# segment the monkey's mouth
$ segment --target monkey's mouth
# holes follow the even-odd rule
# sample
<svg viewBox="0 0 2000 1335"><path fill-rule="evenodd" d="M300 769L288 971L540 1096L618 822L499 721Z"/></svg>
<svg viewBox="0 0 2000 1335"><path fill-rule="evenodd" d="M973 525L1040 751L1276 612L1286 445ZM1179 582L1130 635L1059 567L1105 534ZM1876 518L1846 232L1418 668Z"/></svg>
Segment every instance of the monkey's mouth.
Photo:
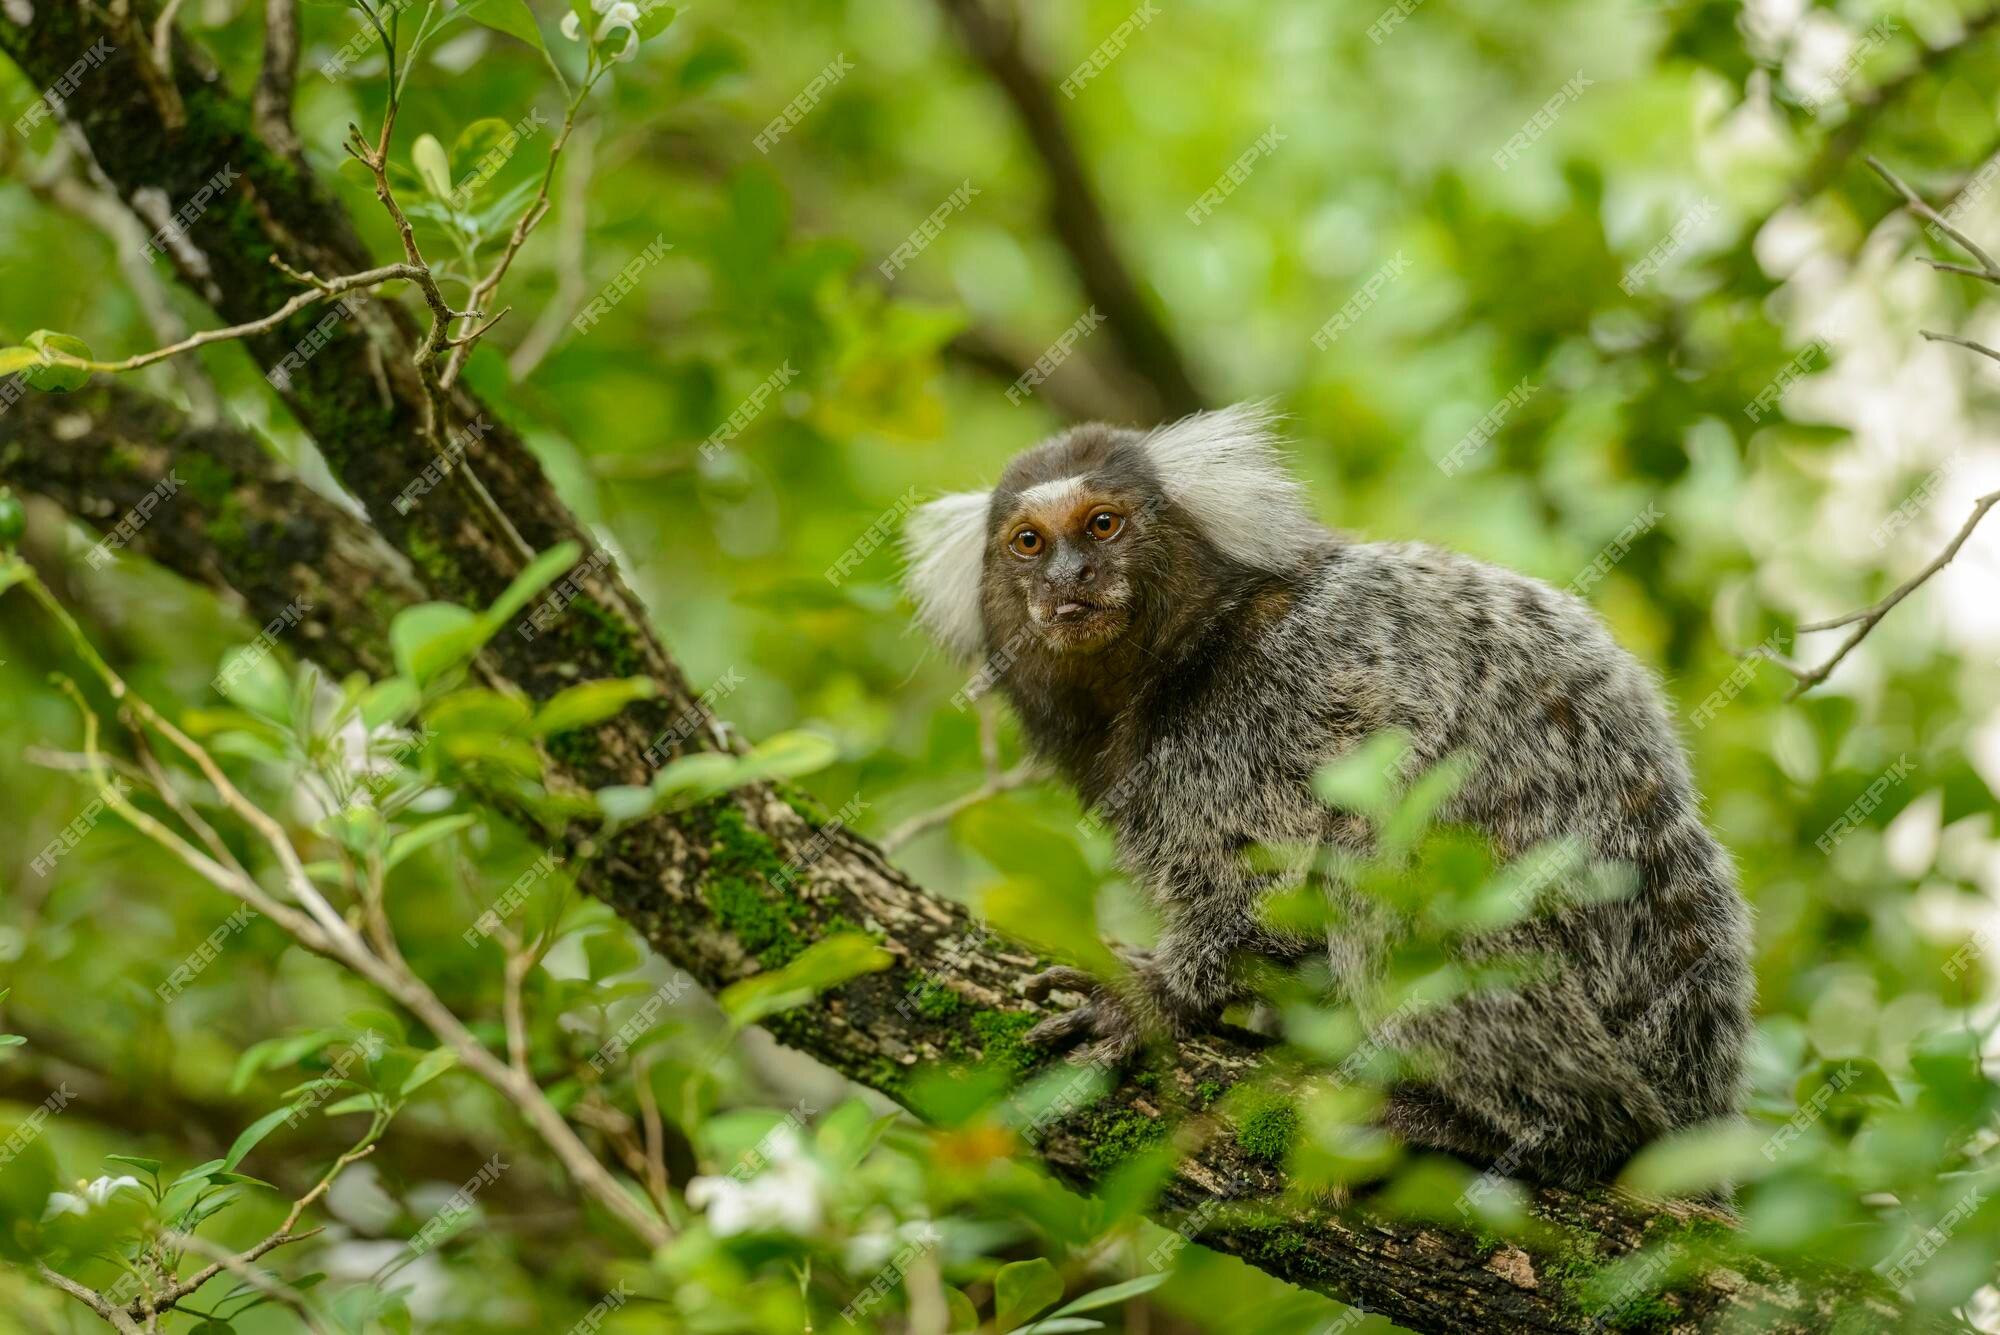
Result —
<svg viewBox="0 0 2000 1335"><path fill-rule="evenodd" d="M1070 597L1033 605L1032 616L1046 640L1056 647L1066 650L1095 648L1116 635L1123 627L1125 613L1122 607Z"/></svg>

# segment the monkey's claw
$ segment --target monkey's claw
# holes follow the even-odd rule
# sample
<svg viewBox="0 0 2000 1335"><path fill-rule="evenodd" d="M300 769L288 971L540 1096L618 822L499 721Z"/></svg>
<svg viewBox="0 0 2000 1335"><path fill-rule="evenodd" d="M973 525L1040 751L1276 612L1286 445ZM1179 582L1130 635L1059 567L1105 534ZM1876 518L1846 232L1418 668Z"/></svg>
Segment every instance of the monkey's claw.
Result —
<svg viewBox="0 0 2000 1335"><path fill-rule="evenodd" d="M1031 999L1043 1000L1053 991L1081 992L1087 999L1082 1005L1042 1021L1023 1035L1022 1042L1032 1046L1053 1046L1087 1037L1094 1040L1072 1051L1067 1059L1074 1064L1120 1064L1140 1048L1144 1034L1125 1003L1105 982L1084 970L1059 966L1027 978L1023 990Z"/></svg>

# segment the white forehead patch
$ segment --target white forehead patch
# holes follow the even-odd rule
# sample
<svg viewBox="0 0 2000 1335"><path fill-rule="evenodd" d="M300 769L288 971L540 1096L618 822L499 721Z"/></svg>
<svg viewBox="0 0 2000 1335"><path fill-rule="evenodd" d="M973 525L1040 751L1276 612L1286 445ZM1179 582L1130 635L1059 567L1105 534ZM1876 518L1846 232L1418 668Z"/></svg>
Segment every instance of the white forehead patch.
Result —
<svg viewBox="0 0 2000 1335"><path fill-rule="evenodd" d="M903 546L907 564L903 583L917 607L917 619L948 651L964 661L977 657L984 639L979 593L991 499L989 491L953 493L916 508L905 525Z"/></svg>
<svg viewBox="0 0 2000 1335"><path fill-rule="evenodd" d="M1195 414L1151 432L1142 443L1168 497L1190 514L1205 536L1226 554L1254 566L1274 570L1288 570L1325 538L1325 530L1311 517L1301 485L1286 466L1274 428L1277 417L1267 403L1258 402Z"/></svg>
<svg viewBox="0 0 2000 1335"><path fill-rule="evenodd" d="M1074 476L1036 484L1019 493L1018 502L1022 507L1039 508L1054 507L1073 502L1081 495L1086 481L1081 477Z"/></svg>

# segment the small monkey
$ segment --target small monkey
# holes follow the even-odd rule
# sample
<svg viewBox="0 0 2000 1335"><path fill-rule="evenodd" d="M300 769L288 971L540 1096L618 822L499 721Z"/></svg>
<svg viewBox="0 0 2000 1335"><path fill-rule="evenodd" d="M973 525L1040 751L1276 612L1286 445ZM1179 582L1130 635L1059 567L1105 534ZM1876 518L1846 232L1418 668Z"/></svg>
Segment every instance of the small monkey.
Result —
<svg viewBox="0 0 2000 1335"><path fill-rule="evenodd" d="M1251 955L1293 961L1325 948L1337 990L1356 998L1381 964L1382 937L1357 893L1329 890L1346 910L1323 945L1266 926L1258 904L1277 882L1242 856L1251 845L1369 847L1365 821L1315 798L1313 772L1377 734L1396 729L1410 738L1410 774L1456 755L1470 770L1440 817L1481 830L1505 858L1562 838L1629 874L1630 894L1572 898L1478 941L1471 958L1533 957L1542 965L1513 987L1477 989L1429 1010L1390 1019L1379 1036L1417 1059L1388 1093L1383 1122L1405 1140L1557 1183L1598 1180L1659 1134L1736 1112L1750 1020L1749 920L1729 859L1703 824L1685 756L1654 679L1617 645L1582 601L1519 574L1424 545L1353 542L1314 521L1262 407L1238 406L1147 431L1080 425L1014 458L992 490L949 495L914 511L907 531L908 584L921 624L962 660L985 659L1030 742L1114 828L1120 859L1162 913L1162 939L1114 986L1070 968L1038 975L1029 990L1078 992L1086 1001L1029 1032L1035 1044L1085 1042L1072 1059L1125 1061L1152 1032L1174 1037L1210 1020L1241 991L1239 963Z"/></svg>

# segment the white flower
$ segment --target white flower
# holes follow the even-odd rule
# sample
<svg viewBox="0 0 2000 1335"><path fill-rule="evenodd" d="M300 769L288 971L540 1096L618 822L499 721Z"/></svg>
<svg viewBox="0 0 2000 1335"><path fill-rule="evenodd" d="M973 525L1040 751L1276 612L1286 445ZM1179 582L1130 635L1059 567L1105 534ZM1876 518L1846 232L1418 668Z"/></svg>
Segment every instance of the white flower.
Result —
<svg viewBox="0 0 2000 1335"><path fill-rule="evenodd" d="M814 1231L820 1223L824 1182L819 1166L806 1154L794 1129L781 1125L760 1148L770 1166L762 1173L746 1180L729 1177L699 1176L689 1182L685 1196L690 1206L704 1210L711 1231L719 1237L749 1232L787 1232L804 1236Z"/></svg>
<svg viewBox="0 0 2000 1335"><path fill-rule="evenodd" d="M639 41L637 26L642 11L640 5L630 0L592 0L592 11L602 16L591 38L593 45L603 46L608 36L622 28L630 34L619 49L608 53L617 61L631 60L636 54ZM573 10L564 16L560 25L563 35L571 40L580 39L580 24Z"/></svg>
<svg viewBox="0 0 2000 1335"><path fill-rule="evenodd" d="M115 1178L102 1176L88 1183L78 1183L82 1196L66 1192L56 1192L49 1195L43 1219L51 1219L60 1214L85 1215L91 1207L102 1206L116 1193L127 1188L141 1192L145 1190L135 1176L123 1175Z"/></svg>

